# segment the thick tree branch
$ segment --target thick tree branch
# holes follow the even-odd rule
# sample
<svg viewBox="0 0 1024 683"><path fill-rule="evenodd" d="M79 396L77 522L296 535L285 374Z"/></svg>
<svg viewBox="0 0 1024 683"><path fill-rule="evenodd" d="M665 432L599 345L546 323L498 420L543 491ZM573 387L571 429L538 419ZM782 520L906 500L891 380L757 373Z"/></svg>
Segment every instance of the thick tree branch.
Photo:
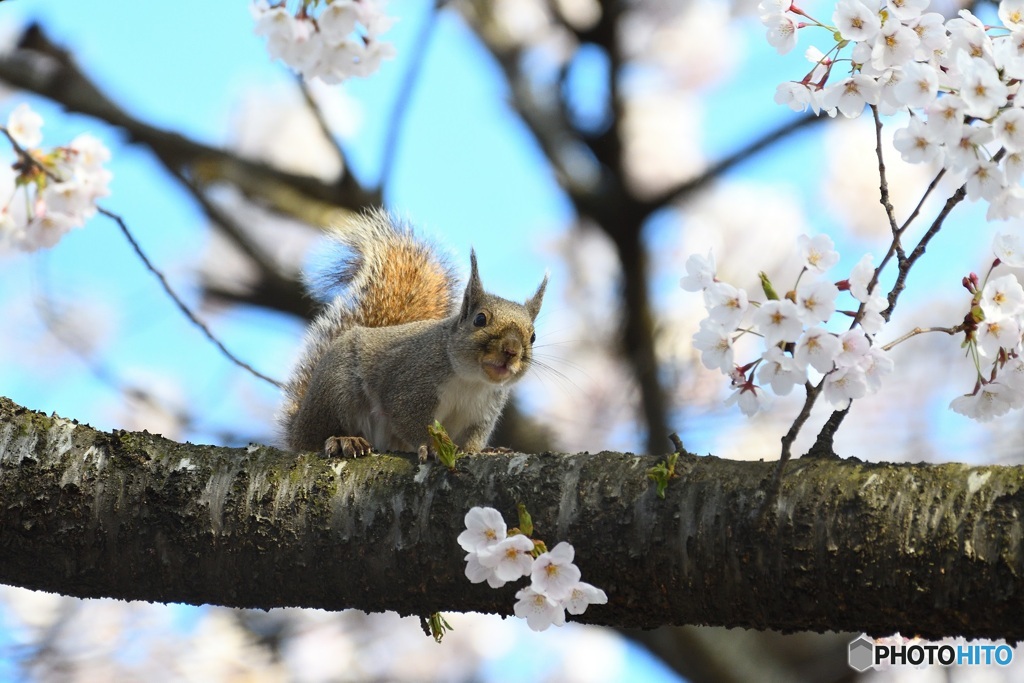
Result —
<svg viewBox="0 0 1024 683"><path fill-rule="evenodd" d="M1024 467L867 464L855 460L791 462L775 506L761 514L774 464L683 455L665 499L658 499L645 474L658 458L617 453L468 456L453 474L437 464L418 465L414 456L382 456L352 461L325 461L311 454L293 455L260 446L236 449L178 444L147 433L103 433L71 421L35 413L0 398L0 582L73 595L270 608L285 605L423 614L438 610L510 613L515 586L495 591L464 579L462 555L455 540L470 505L494 505L511 520L515 502L527 504L542 539L573 542L584 578L608 591L609 604L587 610L584 621L633 628L690 623L792 630L837 631L1024 639L1024 552L1021 529L1024 500Z"/></svg>

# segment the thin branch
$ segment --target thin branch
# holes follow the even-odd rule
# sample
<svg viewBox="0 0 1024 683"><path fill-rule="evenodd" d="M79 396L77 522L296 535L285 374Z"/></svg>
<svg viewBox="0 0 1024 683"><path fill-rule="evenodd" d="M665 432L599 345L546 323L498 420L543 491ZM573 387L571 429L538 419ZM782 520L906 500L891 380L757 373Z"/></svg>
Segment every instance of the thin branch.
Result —
<svg viewBox="0 0 1024 683"><path fill-rule="evenodd" d="M390 117L388 131L383 150L379 187L384 188L391 178L397 155L401 131L411 100L412 94L426 59L426 53L435 28L443 0L437 0L430 9L409 52L409 63L397 93Z"/></svg>
<svg viewBox="0 0 1024 683"><path fill-rule="evenodd" d="M899 296L906 286L906 279L910 270L916 262L924 253L928 245L941 228L945 220L956 205L962 202L966 196L966 185L962 185L948 198L943 207L929 228L912 251L908 257L899 260L897 279L888 296L889 305L885 314L886 320L890 319L893 312ZM1002 152L995 156L1000 157Z"/></svg>
<svg viewBox="0 0 1024 683"><path fill-rule="evenodd" d="M148 270L158 279L163 289L187 318L230 360L238 366L248 371L255 376L277 387L282 387L281 383L261 373L239 359L232 353L216 338L205 324L201 322L171 287L163 274L153 265L129 230L125 222L120 216L102 208L98 208L98 212L108 217L116 223Z"/></svg>
<svg viewBox="0 0 1024 683"><path fill-rule="evenodd" d="M913 221L917 218L925 202L937 186L940 181L944 176L946 172L946 168L941 168L926 189L921 198L911 213L901 226L898 232L901 236Z"/></svg>
<svg viewBox="0 0 1024 683"><path fill-rule="evenodd" d="M867 286L867 292L873 292L884 269L895 255L900 266L897 284L905 279L905 273L913 264L909 263L901 243L902 236L919 214L925 202L945 174L945 168L941 169L931 181L915 207L903 224L897 227L888 192L886 171L883 158L881 139L881 124L877 107L871 106L876 126L876 152L879 163L880 189L880 201L885 208L892 232L892 240L886 254L875 270ZM822 427L811 450L817 454L834 453L834 437L850 409L850 405L841 410L834 411ZM890 321L899 292L893 297L896 287L888 296L889 305L881 314L886 322ZM947 205L933 226L934 232L923 240L924 245L936 233L945 217L955 204L950 205L948 200ZM861 302L851 324L851 329L859 323L866 309L866 304ZM911 333L882 348L886 350L915 334Z"/></svg>
<svg viewBox="0 0 1024 683"><path fill-rule="evenodd" d="M951 328L943 327L929 327L925 328L917 327L885 345L880 348L886 352L899 344L917 335L934 332L941 332L951 336L963 330L963 326L959 325Z"/></svg>
<svg viewBox="0 0 1024 683"><path fill-rule="evenodd" d="M788 431L781 439L782 447L776 478L779 479L787 461L791 458L791 448L800 430L809 417L812 408L820 392L823 380L816 387L809 382L805 383L806 397L800 412Z"/></svg>
<svg viewBox="0 0 1024 683"><path fill-rule="evenodd" d="M894 209L890 199L887 181L886 168L884 160L881 132L882 132L882 125L877 105L871 105L870 108L872 112L875 125L876 153L880 183L880 202L885 210L890 226L894 243L898 243L899 231L894 213Z"/></svg>
<svg viewBox="0 0 1024 683"><path fill-rule="evenodd" d="M168 166L194 168L197 178L222 180L233 183L248 195L261 198L278 210L287 213L294 207L322 203L335 207L341 206L355 210L380 203L378 195L361 187L351 174L346 174L340 183L326 183L314 177L286 172L266 164L249 160L229 151L205 145L179 134L155 127L132 116L117 104L80 70L67 51L53 43L37 24L28 28L20 38L17 49L0 54L0 80L13 86L48 98L68 111L91 116L123 130L131 141L146 145Z"/></svg>

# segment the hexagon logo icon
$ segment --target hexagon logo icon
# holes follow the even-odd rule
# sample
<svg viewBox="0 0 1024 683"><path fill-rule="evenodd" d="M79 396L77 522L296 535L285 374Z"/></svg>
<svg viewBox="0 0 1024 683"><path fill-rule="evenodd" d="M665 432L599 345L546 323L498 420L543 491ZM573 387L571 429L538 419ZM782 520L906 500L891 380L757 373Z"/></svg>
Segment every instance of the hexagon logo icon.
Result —
<svg viewBox="0 0 1024 683"><path fill-rule="evenodd" d="M874 646L873 641L865 635L862 635L849 643L848 656L848 663L850 667L859 672L863 672L873 666L873 658Z"/></svg>

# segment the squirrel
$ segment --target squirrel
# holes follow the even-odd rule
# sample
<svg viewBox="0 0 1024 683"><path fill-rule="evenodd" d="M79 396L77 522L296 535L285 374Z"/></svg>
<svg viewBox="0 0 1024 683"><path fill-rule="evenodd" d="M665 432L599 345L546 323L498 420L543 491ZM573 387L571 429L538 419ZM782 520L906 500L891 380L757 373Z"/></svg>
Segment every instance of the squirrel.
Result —
<svg viewBox="0 0 1024 683"><path fill-rule="evenodd" d="M432 245L416 236L411 226L379 208L356 216L330 232L335 244L348 248L338 267L315 281L307 277L306 288L315 296L342 290L311 323L298 362L286 386L279 421L285 446L294 451L321 450L326 457L358 457L374 450L416 452L421 462L434 452L427 439L427 426L439 420L455 443L469 453L484 450L513 386L531 365L535 339L534 322L540 309L548 279L546 274L535 294L521 305L484 291L474 251L470 250L470 278L459 303L457 281L449 264Z"/></svg>

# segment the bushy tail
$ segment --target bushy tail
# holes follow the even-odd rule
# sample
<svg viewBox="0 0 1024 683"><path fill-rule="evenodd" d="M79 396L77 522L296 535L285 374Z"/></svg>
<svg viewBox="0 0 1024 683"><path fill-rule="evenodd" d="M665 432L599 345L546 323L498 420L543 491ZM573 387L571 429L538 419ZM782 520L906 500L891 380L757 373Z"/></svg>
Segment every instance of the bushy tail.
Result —
<svg viewBox="0 0 1024 683"><path fill-rule="evenodd" d="M285 400L278 418L285 437L293 432L292 426L315 369L335 338L353 326L382 327L423 320L442 319L452 314L458 296L452 267L435 247L414 235L411 226L381 209L364 212L330 231L330 236L338 248L334 268L306 279L306 287L316 298L324 299L333 296L326 308L315 318L307 332L300 358L285 388Z"/></svg>

